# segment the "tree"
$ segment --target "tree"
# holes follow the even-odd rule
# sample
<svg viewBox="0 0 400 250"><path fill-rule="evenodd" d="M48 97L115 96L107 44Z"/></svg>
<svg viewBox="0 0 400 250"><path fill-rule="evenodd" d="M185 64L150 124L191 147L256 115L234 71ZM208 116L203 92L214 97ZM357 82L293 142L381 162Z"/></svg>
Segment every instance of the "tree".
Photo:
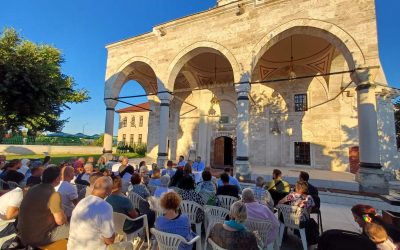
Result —
<svg viewBox="0 0 400 250"><path fill-rule="evenodd" d="M60 120L60 116L65 109L69 109L68 103L80 103L89 100L88 92L84 89L73 89L76 85L73 78L61 72L61 65L64 61L63 57L59 49L49 45L43 44L36 44L28 40L23 39L14 29L6 28L0 35L0 135L3 135L7 130L19 131L21 127L25 127L29 129L30 134L40 131L60 131L67 120Z"/></svg>

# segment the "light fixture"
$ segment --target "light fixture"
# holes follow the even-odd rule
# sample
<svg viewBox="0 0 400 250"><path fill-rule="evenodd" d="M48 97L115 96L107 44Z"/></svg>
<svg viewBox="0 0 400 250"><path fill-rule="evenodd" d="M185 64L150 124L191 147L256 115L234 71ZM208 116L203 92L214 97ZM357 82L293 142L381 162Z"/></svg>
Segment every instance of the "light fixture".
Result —
<svg viewBox="0 0 400 250"><path fill-rule="evenodd" d="M293 56L293 36L290 37L291 54L289 70L288 74L288 78L290 82L292 82L296 79L296 75L294 71Z"/></svg>

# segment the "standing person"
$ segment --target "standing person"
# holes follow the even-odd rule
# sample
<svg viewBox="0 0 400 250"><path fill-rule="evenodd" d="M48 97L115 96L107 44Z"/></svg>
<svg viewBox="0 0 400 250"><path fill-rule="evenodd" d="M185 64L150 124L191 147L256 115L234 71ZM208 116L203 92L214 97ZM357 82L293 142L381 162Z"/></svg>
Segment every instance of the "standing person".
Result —
<svg viewBox="0 0 400 250"><path fill-rule="evenodd" d="M60 183L60 169L57 167L49 167L43 171L42 183L34 186L30 188L21 203L18 221L18 230L21 240L24 245L36 246L42 246L47 245L59 240L68 238L69 230L69 226L67 223L67 219L62 208L61 195L53 189Z"/></svg>
<svg viewBox="0 0 400 250"><path fill-rule="evenodd" d="M103 176L96 180L92 194L80 201L73 211L71 219L71 228L67 248L73 250L106 250L108 245L112 244L115 239L115 233L113 219L113 207L107 202L104 199L111 194L113 182L111 178Z"/></svg>
<svg viewBox="0 0 400 250"><path fill-rule="evenodd" d="M199 156L197 156L196 160L193 164L192 167L193 171L200 172L204 171L205 165L203 161L201 161L201 157Z"/></svg>
<svg viewBox="0 0 400 250"><path fill-rule="evenodd" d="M168 162L167 160L167 168L162 171L162 176L167 175L168 175L172 178L174 175L176 171L177 170L173 169L173 163L170 159Z"/></svg>
<svg viewBox="0 0 400 250"><path fill-rule="evenodd" d="M282 179L282 172L278 169L274 169L272 175L272 181L266 184L265 188L269 191L274 201L274 205L278 204L278 202L290 192L290 187L289 183L283 180Z"/></svg>
<svg viewBox="0 0 400 250"><path fill-rule="evenodd" d="M177 164L177 168L182 168L186 165L186 161L184 160L184 156L180 155L182 156L179 156L179 160Z"/></svg>
<svg viewBox="0 0 400 250"><path fill-rule="evenodd" d="M55 190L60 193L62 200L62 206L64 210L64 212L68 219L71 217L74 208L78 202L78 194L76 186L69 183L73 180L74 176L74 171L73 167L69 166L67 166L61 169L61 181L59 185L55 187Z"/></svg>

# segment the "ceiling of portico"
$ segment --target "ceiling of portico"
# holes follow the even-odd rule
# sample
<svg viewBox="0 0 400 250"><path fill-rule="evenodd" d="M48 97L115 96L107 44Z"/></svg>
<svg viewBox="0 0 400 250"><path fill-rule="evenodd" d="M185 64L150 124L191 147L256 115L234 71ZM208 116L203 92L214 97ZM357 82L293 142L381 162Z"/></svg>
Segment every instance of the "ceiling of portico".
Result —
<svg viewBox="0 0 400 250"><path fill-rule="evenodd" d="M156 93L157 91L157 80L154 72L149 65L148 65L144 63L135 63L134 65L127 70L127 81L132 80L134 80L141 84L141 85L145 90L148 93Z"/></svg>
<svg viewBox="0 0 400 250"><path fill-rule="evenodd" d="M231 66L228 60L223 56L218 54L212 53L203 53L194 57L185 64L182 68L176 79L175 84L174 90L180 90L198 88L211 88L216 85L220 84L233 83L233 71Z"/></svg>
<svg viewBox="0 0 400 250"><path fill-rule="evenodd" d="M293 56L293 68L297 76L301 76L313 74L326 74L330 72L331 64L332 61L337 54L336 48L331 44L325 40L320 38L307 35L294 35L280 41L269 49L262 57L257 64L255 73L253 71L253 80L263 80L287 77L290 68L291 60L291 56Z"/></svg>

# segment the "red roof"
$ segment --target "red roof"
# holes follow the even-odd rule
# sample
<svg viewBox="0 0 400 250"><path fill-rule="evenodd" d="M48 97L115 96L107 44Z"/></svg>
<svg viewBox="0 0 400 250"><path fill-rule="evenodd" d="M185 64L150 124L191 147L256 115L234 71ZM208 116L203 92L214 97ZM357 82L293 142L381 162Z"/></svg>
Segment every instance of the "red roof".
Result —
<svg viewBox="0 0 400 250"><path fill-rule="evenodd" d="M150 109L150 105L149 102L144 103L138 104L136 106L132 106L120 109L115 112L119 113L124 113L141 112L147 112L149 111L145 109Z"/></svg>

